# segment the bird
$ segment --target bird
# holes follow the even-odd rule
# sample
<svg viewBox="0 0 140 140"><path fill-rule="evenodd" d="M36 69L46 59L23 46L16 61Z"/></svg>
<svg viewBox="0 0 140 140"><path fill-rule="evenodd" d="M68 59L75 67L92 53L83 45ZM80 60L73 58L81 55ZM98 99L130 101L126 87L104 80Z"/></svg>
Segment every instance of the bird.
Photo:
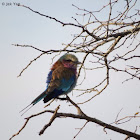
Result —
<svg viewBox="0 0 140 140"><path fill-rule="evenodd" d="M75 55L68 53L66 53L57 60L52 66L49 73L48 72L47 81L46 79L47 86L44 92L43 92L36 98L26 107L19 112L23 112L26 108L27 109L22 115L27 112L27 111L41 100L43 99L43 102L46 103L52 99L55 99L61 95L66 95L71 92L76 85L77 79L77 66L82 63L81 62L80 63L78 59Z"/></svg>

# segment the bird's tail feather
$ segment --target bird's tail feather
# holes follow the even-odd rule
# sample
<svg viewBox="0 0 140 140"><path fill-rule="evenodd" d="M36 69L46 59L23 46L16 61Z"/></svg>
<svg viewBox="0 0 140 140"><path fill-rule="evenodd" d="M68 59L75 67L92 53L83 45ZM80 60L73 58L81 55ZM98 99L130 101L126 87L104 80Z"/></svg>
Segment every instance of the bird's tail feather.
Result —
<svg viewBox="0 0 140 140"><path fill-rule="evenodd" d="M19 112L19 113L23 112L21 115L21 116L26 113L27 111L33 107L33 104L30 104ZM26 110L25 109L26 109ZM25 110L25 111L24 110ZM24 112L23 112L24 111Z"/></svg>
<svg viewBox="0 0 140 140"><path fill-rule="evenodd" d="M37 104L41 99L45 98L47 94L46 94L46 90L31 102L32 103L25 107L24 109L22 109L19 113L23 112L21 116L26 113L28 110L31 109L34 105ZM25 111L24 111L25 110ZM23 111L24 111L24 112Z"/></svg>
<svg viewBox="0 0 140 140"><path fill-rule="evenodd" d="M42 99L46 97L47 96L46 89L45 91L32 101L31 104L35 105L37 103Z"/></svg>

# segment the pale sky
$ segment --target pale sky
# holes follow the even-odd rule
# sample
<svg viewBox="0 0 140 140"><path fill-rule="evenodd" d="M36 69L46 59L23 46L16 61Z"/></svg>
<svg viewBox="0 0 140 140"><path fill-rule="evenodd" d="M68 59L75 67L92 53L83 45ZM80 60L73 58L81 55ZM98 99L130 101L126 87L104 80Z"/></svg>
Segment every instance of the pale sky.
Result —
<svg viewBox="0 0 140 140"><path fill-rule="evenodd" d="M73 37L71 34L79 33L78 29L69 26L65 27L49 19L40 16L22 7L14 6L13 1L30 7L35 10L47 15L54 17L65 22L74 22L71 16L78 17L74 14L78 12L76 8L72 7L72 3L82 8L90 10L97 10L101 7L103 0L69 0L71 1L61 0L58 1L54 0L49 1L47 0L22 0L24 1L18 0L10 1L6 0L0 0L0 45L1 49L0 54L0 62L1 66L0 71L0 108L1 112L0 123L0 139L7 140L21 128L24 122L24 118L44 110L44 103L41 101L22 117L20 116L19 111L29 104L36 97L45 90L46 84L46 78L52 63L51 58L55 55L44 55L30 66L23 74L20 78L16 78L21 71L29 62L41 53L30 48L22 48L13 46L12 44L32 45L44 50L57 49L63 48L62 43L69 43ZM87 115L94 117L108 123L114 122L119 111L123 108L120 118L130 115L134 115L136 112L140 112L140 94L139 90L140 84L138 80L129 81L123 84L121 83L126 79L126 75L119 73L111 72L110 85L101 95L95 98L90 102L80 106ZM37 117L31 120L23 131L12 140L23 140L27 139L40 140L72 140L78 131L76 128L80 128L84 125L85 121L81 120L71 119L68 118L56 119L52 126L48 128L42 136L39 136L38 133L49 120L52 114L48 113ZM76 140L118 140L123 139L127 136L106 129L107 134L104 132L102 127L93 123L88 123L81 133L77 136ZM102 78L102 71L95 71L87 74L87 80L79 88L85 88L92 87L96 82ZM60 112L72 112L76 113L76 110L65 102L55 101L48 109L54 110L60 103ZM139 125L140 119L135 119L130 122L117 126L134 132L136 125ZM81 102L85 100L86 96L76 97L77 94L76 91L68 95L76 102ZM105 12L103 15L98 14L99 19L105 18L106 14ZM80 83L84 77L83 72L78 81ZM76 54L80 61L81 59L82 55ZM5 5L11 1L11 7ZM55 61L61 56L57 56L54 61ZM117 8L123 8L121 4ZM136 133L140 133L139 127ZM84 21L81 16L81 21ZM133 62L137 64L140 62Z"/></svg>

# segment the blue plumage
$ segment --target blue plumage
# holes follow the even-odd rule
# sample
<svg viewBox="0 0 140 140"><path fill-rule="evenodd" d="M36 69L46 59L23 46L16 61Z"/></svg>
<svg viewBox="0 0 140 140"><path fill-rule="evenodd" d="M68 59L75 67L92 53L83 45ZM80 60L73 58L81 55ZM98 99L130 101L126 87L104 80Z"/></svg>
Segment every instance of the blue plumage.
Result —
<svg viewBox="0 0 140 140"><path fill-rule="evenodd" d="M43 101L45 102L43 103L45 103L52 99L53 98L55 98L61 95L69 93L73 88L74 86L75 88L76 82L76 77L74 74L72 77L68 79L68 80L64 78L60 80L60 84L58 88L57 86L52 92L48 92L46 95L46 96ZM48 84L47 88L49 86L49 82Z"/></svg>
<svg viewBox="0 0 140 140"><path fill-rule="evenodd" d="M48 75L46 82L47 84L47 88L49 83L50 83L52 76L52 72L54 71L51 70Z"/></svg>
<svg viewBox="0 0 140 140"><path fill-rule="evenodd" d="M61 84L58 88L58 90L61 89L66 92L68 91L75 82L75 81L76 78L74 74L70 79L66 80L64 77L61 81Z"/></svg>

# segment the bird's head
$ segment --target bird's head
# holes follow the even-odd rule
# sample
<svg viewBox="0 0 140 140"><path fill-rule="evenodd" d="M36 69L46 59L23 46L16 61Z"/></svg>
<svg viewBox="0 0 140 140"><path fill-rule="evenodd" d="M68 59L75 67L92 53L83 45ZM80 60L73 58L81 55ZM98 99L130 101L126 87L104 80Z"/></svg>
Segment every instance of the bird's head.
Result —
<svg viewBox="0 0 140 140"><path fill-rule="evenodd" d="M67 53L68 54L66 54L61 57L60 57L59 61L61 61L64 66L64 67L76 69L78 64L81 64L81 62L79 62L77 57L75 55Z"/></svg>

